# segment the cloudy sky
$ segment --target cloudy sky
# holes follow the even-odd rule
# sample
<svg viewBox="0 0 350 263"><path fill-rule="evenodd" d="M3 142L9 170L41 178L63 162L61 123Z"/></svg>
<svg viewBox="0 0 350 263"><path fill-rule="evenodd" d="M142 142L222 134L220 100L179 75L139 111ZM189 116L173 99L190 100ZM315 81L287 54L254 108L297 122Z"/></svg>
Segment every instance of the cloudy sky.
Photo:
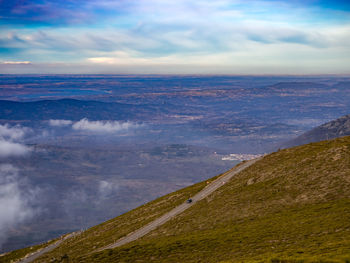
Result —
<svg viewBox="0 0 350 263"><path fill-rule="evenodd" d="M326 0L291 0L287 1L269 0L253 1L245 0L75 0L0 0L0 71L4 73L191 73L256 74L348 74L350 66L350 1Z"/></svg>

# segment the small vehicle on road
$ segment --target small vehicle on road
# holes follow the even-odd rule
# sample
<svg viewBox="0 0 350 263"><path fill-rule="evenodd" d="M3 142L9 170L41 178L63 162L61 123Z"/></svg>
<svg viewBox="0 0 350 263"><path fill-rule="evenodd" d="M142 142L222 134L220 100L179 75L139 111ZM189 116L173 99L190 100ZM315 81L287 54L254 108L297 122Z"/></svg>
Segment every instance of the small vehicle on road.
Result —
<svg viewBox="0 0 350 263"><path fill-rule="evenodd" d="M188 203L192 203L193 200L191 199L189 199L185 202Z"/></svg>

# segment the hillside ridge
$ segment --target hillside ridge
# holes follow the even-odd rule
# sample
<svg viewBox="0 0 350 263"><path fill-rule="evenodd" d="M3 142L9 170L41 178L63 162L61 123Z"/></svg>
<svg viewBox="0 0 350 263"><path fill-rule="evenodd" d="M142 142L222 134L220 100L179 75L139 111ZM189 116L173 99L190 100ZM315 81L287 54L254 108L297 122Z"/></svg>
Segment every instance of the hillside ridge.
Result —
<svg viewBox="0 0 350 263"><path fill-rule="evenodd" d="M283 147L285 148L315 142L332 139L336 138L350 135L350 113L337 119L326 123L314 128L311 130L284 144Z"/></svg>

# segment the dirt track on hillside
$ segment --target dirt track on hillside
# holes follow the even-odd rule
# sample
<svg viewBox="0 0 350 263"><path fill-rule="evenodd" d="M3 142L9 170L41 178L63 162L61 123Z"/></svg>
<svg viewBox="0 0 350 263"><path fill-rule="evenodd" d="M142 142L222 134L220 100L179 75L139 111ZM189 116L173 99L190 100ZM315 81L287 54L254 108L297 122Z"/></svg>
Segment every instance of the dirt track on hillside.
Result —
<svg viewBox="0 0 350 263"><path fill-rule="evenodd" d="M30 255L19 261L16 262L18 263L29 263L33 261L37 258L46 253L54 249L60 245L63 241L76 235L80 233L78 232L73 232L62 238L56 242L52 244L51 244L44 248L38 251L34 252Z"/></svg>
<svg viewBox="0 0 350 263"><path fill-rule="evenodd" d="M195 204L200 200L205 198L223 185L228 181L234 176L257 161L261 159L261 157L246 162L233 169L206 186L206 187L191 198L193 202L189 203L183 203L165 214L164 215L141 228L135 231L120 239L114 243L97 250L98 251L115 248L136 240L144 236L153 230L162 225L177 215L183 212Z"/></svg>

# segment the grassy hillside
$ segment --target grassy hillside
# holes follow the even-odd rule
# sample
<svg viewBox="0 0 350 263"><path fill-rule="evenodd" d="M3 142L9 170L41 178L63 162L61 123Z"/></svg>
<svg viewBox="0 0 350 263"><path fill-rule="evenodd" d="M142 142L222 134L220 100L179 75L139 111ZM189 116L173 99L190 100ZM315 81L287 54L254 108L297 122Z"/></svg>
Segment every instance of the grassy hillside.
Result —
<svg viewBox="0 0 350 263"><path fill-rule="evenodd" d="M271 154L242 172L208 198L202 201L142 239L122 247L111 250L80 257L78 261L89 262L228 262L251 261L277 261L283 259L307 261L338 261L342 262L350 260L350 136L339 139L311 144L281 151Z"/></svg>
<svg viewBox="0 0 350 263"><path fill-rule="evenodd" d="M207 198L197 203L185 212L139 240L115 249L98 252L93 251L125 235L164 213L204 187L205 182L168 195L88 230L81 235L65 242L58 248L36 261L39 262L111 262L274 262L350 262L350 137L344 137L339 139L301 146L272 153L240 173Z"/></svg>

